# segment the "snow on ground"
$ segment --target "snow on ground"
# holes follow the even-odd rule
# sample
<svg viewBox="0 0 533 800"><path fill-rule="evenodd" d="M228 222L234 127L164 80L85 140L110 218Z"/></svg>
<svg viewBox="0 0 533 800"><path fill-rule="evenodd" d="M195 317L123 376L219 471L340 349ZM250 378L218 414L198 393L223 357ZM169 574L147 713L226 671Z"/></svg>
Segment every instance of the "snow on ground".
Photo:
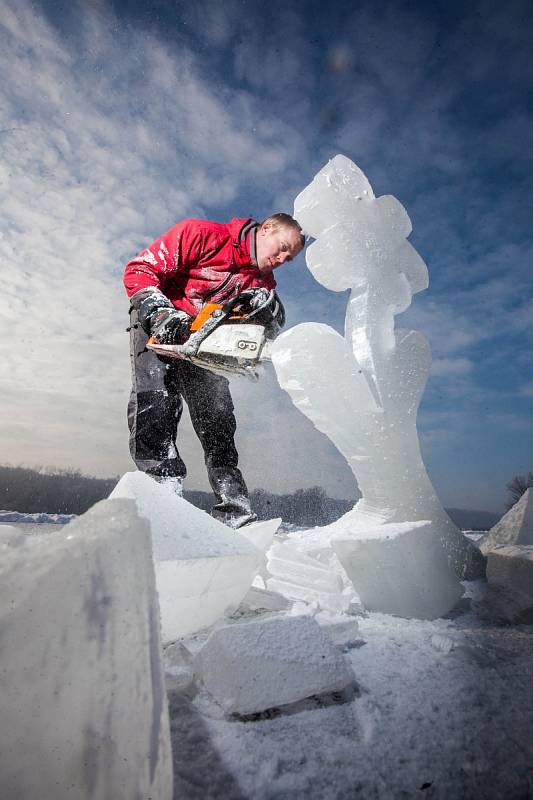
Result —
<svg viewBox="0 0 533 800"><path fill-rule="evenodd" d="M318 800L391 800L417 797L470 800L525 800L533 797L533 626L501 626L485 620L476 612L476 601L483 592L484 583L465 584L469 596L453 618L430 621L410 620L374 613L359 617L359 638L346 653L358 681L354 692L307 700L244 719L227 717L209 696L189 682L184 691L169 691L174 770L174 797L189 800L284 800L288 798ZM3 519L28 534L52 530L56 525Z"/></svg>
<svg viewBox="0 0 533 800"><path fill-rule="evenodd" d="M358 682L354 697L314 698L246 720L224 718L219 708L200 691L171 692L169 696L174 756L175 797L273 800L288 798L384 798L497 798L533 798L533 626L502 627L482 622L463 600L465 611L455 618L426 622L373 613L360 619L360 641L348 654Z"/></svg>

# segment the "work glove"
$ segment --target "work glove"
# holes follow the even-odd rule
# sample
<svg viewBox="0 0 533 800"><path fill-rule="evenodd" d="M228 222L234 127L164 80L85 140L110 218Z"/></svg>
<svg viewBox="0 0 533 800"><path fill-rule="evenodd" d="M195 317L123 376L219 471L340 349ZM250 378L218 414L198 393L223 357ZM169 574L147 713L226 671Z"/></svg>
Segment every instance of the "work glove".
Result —
<svg viewBox="0 0 533 800"><path fill-rule="evenodd" d="M185 312L174 308L172 309L164 308L156 311L151 317L151 335L159 344L184 344L188 339L190 335L190 325L192 318Z"/></svg>
<svg viewBox="0 0 533 800"><path fill-rule="evenodd" d="M284 308L276 292L268 290L264 288L250 289L250 296L248 302L251 310L250 319L265 327L265 334L268 339L275 339L285 323L285 313Z"/></svg>
<svg viewBox="0 0 533 800"><path fill-rule="evenodd" d="M189 337L192 318L186 312L176 309L171 302L163 293L156 289L149 289L140 291L131 298L132 307L137 309L139 323L145 332L161 344L183 344Z"/></svg>

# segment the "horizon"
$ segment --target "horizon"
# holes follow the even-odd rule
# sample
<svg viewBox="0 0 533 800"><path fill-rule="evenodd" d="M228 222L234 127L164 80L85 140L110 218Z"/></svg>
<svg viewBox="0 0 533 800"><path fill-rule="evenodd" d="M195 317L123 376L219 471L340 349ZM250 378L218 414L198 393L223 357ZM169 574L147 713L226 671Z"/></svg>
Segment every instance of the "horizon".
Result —
<svg viewBox="0 0 533 800"><path fill-rule="evenodd" d="M333 3L326 7L311 0L289 7L280 2L242 3L120 0L6 0L0 12L1 62L4 75L1 140L3 146L0 251L4 289L0 384L5 401L0 427L4 458L34 466L51 463L101 476L131 471L125 410L130 388L126 296L120 279L126 262L182 217L222 220L245 214L261 219L277 209L291 213L294 199L331 157L342 152L365 172L377 196L392 193L405 207L414 225L410 241L428 265L430 283L395 324L422 331L432 345L433 365L417 419L423 460L443 506L502 513L509 481L532 470L533 434L533 294L531 282L533 163L527 141L531 140L533 71L530 55L533 7L521 0L496 8L491 2L462 3ZM240 465L251 490L264 483L274 492L321 486L330 497L347 498L356 491L353 476L343 457L293 406L269 369L259 384L233 383ZM343 328L347 293L328 292L313 279L302 255L275 273L290 327L304 321L326 322L340 332ZM189 470L187 489L208 490L202 454L185 409L177 444Z"/></svg>
<svg viewBox="0 0 533 800"><path fill-rule="evenodd" d="M55 476L63 476L76 475L83 479L102 481L119 481L123 475L96 476L84 473L75 468L56 468L49 465L38 468L21 464L17 465L2 463L0 468L29 470L34 472L38 475ZM274 492L263 486L255 486L250 492L263 492L276 496L290 496L299 491L307 491L324 488L318 485L312 485L304 487L299 487L289 492ZM505 507L497 511L493 511L470 507L448 506L449 510L463 511L476 513L502 515L509 510ZM345 503L356 502L358 498L350 497L337 497L326 493L326 499ZM196 492L210 495L212 492L211 488L204 489L192 488L184 485L184 494ZM130 471L136 471L135 467Z"/></svg>

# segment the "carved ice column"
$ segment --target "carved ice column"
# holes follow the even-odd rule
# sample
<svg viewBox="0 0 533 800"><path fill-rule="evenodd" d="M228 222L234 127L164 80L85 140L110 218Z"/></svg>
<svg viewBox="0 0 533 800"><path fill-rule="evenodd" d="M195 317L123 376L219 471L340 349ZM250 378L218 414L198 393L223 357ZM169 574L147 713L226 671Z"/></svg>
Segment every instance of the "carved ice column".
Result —
<svg viewBox="0 0 533 800"><path fill-rule="evenodd" d="M416 415L431 363L430 347L421 332L394 328L394 316L409 308L413 294L428 287L427 266L406 238L413 229L404 207L392 196L375 197L365 174L349 159L339 154L329 162L295 200L294 214L307 234L315 239L306 252L307 265L316 280L331 291L351 290L346 315L344 338L327 325L306 322L291 329L277 339L273 349L273 360L280 385L288 392L295 404L336 446L349 463L363 496L343 521L350 521L354 530L378 524L429 520L436 525L458 575L465 575L466 561L478 558L469 543L445 513L429 479L421 457L416 426Z"/></svg>

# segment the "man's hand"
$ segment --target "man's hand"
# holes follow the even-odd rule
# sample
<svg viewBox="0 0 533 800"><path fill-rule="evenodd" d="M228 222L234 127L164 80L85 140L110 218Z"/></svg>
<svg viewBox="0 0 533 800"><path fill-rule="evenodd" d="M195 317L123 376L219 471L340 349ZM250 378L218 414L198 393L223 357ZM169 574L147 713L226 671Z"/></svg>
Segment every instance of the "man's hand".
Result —
<svg viewBox="0 0 533 800"><path fill-rule="evenodd" d="M161 344L182 344L189 339L191 318L186 312L176 309L165 295L157 289L141 290L131 298L132 306L137 309L139 324L148 335L153 337Z"/></svg>
<svg viewBox="0 0 533 800"><path fill-rule="evenodd" d="M285 323L285 312L282 304L276 292L262 288L254 289L249 300L249 305L252 310L251 318L253 316L254 321L264 326L266 335L268 339L275 339Z"/></svg>
<svg viewBox="0 0 533 800"><path fill-rule="evenodd" d="M271 293L267 288L259 288L248 290L250 294L249 305L252 310L255 310L260 308L268 303Z"/></svg>
<svg viewBox="0 0 533 800"><path fill-rule="evenodd" d="M186 342L190 335L190 325L192 318L182 310L164 308L154 313L151 318L151 336L155 338L158 343L163 344L182 344Z"/></svg>

